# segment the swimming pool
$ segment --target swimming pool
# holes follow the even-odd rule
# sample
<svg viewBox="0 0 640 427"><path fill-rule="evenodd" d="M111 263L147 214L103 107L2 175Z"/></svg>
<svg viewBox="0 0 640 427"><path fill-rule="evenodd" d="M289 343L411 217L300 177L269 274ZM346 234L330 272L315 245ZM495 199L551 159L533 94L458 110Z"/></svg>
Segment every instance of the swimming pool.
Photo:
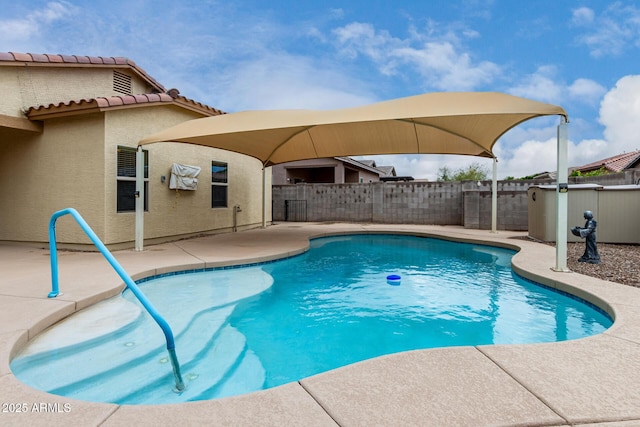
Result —
<svg viewBox="0 0 640 427"><path fill-rule="evenodd" d="M180 394L171 392L172 376L160 331L128 293L76 314L35 339L11 364L16 377L36 388L79 399L123 403L163 403L216 398L272 387L354 362L389 353L442 346L555 341L578 338L603 332L612 321L595 307L524 280L511 272L510 259L514 252L504 249L410 236L380 235L353 235L312 240L309 252L292 258L262 265L162 277L139 284L144 292L175 329L178 355L188 390ZM401 275L400 284L386 282L389 274Z"/></svg>

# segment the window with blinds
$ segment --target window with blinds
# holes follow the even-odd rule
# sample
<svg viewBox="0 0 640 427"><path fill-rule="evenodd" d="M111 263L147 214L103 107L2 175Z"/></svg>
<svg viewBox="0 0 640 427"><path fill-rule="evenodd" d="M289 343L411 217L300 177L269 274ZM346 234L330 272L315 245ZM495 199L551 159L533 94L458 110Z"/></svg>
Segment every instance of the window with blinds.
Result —
<svg viewBox="0 0 640 427"><path fill-rule="evenodd" d="M127 95L132 95L132 78L128 75L117 71L113 71L113 90L116 92Z"/></svg>
<svg viewBox="0 0 640 427"><path fill-rule="evenodd" d="M228 167L227 163L212 161L211 172L212 173L211 180L211 208L228 207Z"/></svg>
<svg viewBox="0 0 640 427"><path fill-rule="evenodd" d="M135 212L136 170L136 148L123 146L117 146L117 212ZM149 158L149 154L147 150L143 150L144 158L144 191L145 195L144 206L144 210L148 212L148 179L149 175L148 170Z"/></svg>

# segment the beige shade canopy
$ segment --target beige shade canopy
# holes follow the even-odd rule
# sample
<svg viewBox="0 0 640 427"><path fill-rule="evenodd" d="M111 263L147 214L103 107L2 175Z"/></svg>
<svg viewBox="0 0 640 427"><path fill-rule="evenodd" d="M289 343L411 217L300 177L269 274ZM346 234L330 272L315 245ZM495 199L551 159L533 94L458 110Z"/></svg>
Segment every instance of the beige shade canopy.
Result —
<svg viewBox="0 0 640 427"><path fill-rule="evenodd" d="M495 157L492 150L495 143L508 130L525 121L537 117L551 115L568 116L562 107L495 92L440 92L407 97L359 107L334 110L281 110L247 111L191 120L142 139L140 145L165 141L183 142L213 147L240 153L259 159L264 166L298 160L329 157L392 154L452 154Z"/></svg>

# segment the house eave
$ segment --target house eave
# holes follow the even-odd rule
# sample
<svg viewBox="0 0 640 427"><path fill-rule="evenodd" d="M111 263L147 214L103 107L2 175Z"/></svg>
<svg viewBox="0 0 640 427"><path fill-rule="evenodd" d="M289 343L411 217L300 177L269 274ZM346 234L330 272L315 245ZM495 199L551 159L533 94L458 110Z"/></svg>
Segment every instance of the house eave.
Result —
<svg viewBox="0 0 640 427"><path fill-rule="evenodd" d="M24 118L0 114L0 128L7 129L30 132L35 133L41 133L43 129L42 123L38 121L34 121Z"/></svg>

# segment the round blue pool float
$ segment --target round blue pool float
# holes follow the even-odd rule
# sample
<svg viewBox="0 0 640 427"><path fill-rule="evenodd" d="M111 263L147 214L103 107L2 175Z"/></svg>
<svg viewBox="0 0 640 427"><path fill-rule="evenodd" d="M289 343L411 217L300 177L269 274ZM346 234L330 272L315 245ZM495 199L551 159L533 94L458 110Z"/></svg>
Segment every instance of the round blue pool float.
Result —
<svg viewBox="0 0 640 427"><path fill-rule="evenodd" d="M397 286L400 285L401 277L402 276L393 274L387 276L387 282L390 286L391 285Z"/></svg>

